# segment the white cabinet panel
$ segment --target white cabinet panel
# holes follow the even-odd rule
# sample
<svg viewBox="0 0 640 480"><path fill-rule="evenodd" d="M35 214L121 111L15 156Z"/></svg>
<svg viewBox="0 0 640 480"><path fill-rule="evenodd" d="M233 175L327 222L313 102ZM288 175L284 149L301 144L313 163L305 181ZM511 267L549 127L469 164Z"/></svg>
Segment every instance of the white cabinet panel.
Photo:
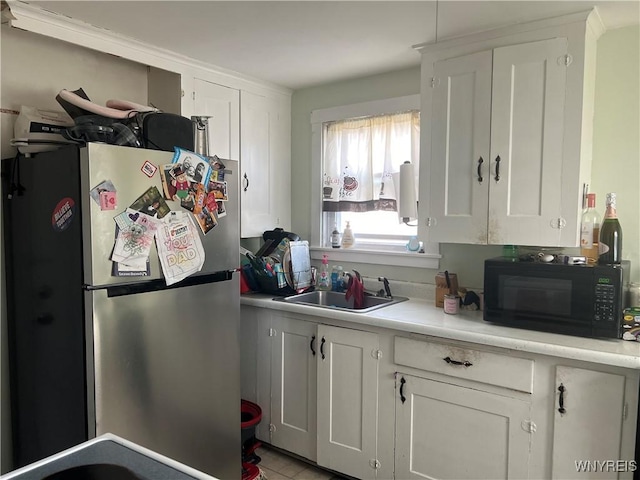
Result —
<svg viewBox="0 0 640 480"><path fill-rule="evenodd" d="M436 224L429 230L432 241L448 241L453 238L462 243L487 243L487 221L489 178L488 168L490 151L491 77L491 52L487 51L437 62L434 67L435 83L433 88L432 149L432 163L430 181L430 192L433 199L431 216L436 219Z"/></svg>
<svg viewBox="0 0 640 480"><path fill-rule="evenodd" d="M199 79L194 79L194 112L200 116L211 116L208 121L209 145L209 155L216 155L222 159L226 158L235 160L239 160L240 136L240 101L239 90L219 85Z"/></svg>
<svg viewBox="0 0 640 480"><path fill-rule="evenodd" d="M493 61L493 83L491 125L491 157L493 173L489 193L489 244L557 245L561 240L557 221L562 217L562 204L561 199L562 177L559 166L562 162L566 74L567 67L562 61L567 51L567 40L562 38L495 49Z"/></svg>
<svg viewBox="0 0 640 480"><path fill-rule="evenodd" d="M317 352L316 331L317 327L315 323L275 315L272 323L275 336L271 360L272 368L271 401L273 430L271 440L272 444L312 460L316 460L316 393L317 373L316 360Z"/></svg>
<svg viewBox="0 0 640 480"><path fill-rule="evenodd" d="M271 310L241 305L240 332L241 364L241 395L243 399L253 402L259 405L262 411L262 420L256 427L256 438L265 441L270 441L270 435L269 426L271 422L271 371L272 339L270 335L272 318Z"/></svg>
<svg viewBox="0 0 640 480"><path fill-rule="evenodd" d="M553 456L552 473L553 479L590 479L619 478L614 467L593 468L591 472L579 471L575 462L584 461L613 461L624 460L621 456L625 394L625 376L570 367L558 366L556 370L556 393L554 409ZM564 408L564 413L559 410Z"/></svg>
<svg viewBox="0 0 640 480"><path fill-rule="evenodd" d="M528 477L530 434L521 427L521 423L529 420L530 404L516 399L468 388L410 376L398 372L396 379L396 454L395 479L425 478L436 479L503 479Z"/></svg>
<svg viewBox="0 0 640 480"><path fill-rule="evenodd" d="M320 349L318 363L318 454L317 461L319 465L362 479L376 477L376 471L370 464L376 460L376 452L378 377L378 362L376 354L378 347L378 336L372 333L323 325L319 325L318 334Z"/></svg>
<svg viewBox="0 0 640 480"><path fill-rule="evenodd" d="M495 385L529 393L533 392L534 360L520 358L452 345L407 338L396 336L394 340L394 362L398 365L402 365L447 375L458 378Z"/></svg>
<svg viewBox="0 0 640 480"><path fill-rule="evenodd" d="M288 97L270 97L258 95L247 91L241 91L241 164L242 168L241 191L241 234L244 238L261 236L264 231L280 227L286 230L290 228L291 207L290 202L290 101Z"/></svg>

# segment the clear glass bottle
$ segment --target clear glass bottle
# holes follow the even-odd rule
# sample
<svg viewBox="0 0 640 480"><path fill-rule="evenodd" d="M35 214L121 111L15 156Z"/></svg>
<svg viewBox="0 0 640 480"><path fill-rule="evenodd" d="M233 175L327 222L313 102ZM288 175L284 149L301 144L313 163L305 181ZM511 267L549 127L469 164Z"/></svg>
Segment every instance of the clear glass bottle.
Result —
<svg viewBox="0 0 640 480"><path fill-rule="evenodd" d="M341 243L340 234L339 230L337 228L337 224L335 224L333 230L331 234L331 244L332 248L340 248Z"/></svg>
<svg viewBox="0 0 640 480"><path fill-rule="evenodd" d="M603 264L620 264L622 257L622 231L620 223L617 216L616 205L616 193L608 193L606 199L606 211L601 226L599 238L599 254L598 263Z"/></svg>
<svg viewBox="0 0 640 480"><path fill-rule="evenodd" d="M502 256L510 261L516 262L519 258L519 253L518 246L516 245L504 245L502 249Z"/></svg>
<svg viewBox="0 0 640 480"><path fill-rule="evenodd" d="M581 220L581 239L580 241L581 255L587 258L587 263L597 263L599 255L598 248L600 229L600 216L596 209L596 196L594 192L587 195L587 208L583 214Z"/></svg>

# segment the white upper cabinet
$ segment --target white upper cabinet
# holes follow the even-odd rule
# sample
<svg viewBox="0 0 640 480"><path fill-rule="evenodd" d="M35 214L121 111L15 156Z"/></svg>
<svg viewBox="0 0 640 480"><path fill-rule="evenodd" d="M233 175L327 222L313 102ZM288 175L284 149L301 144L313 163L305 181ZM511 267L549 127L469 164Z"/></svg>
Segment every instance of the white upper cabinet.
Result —
<svg viewBox="0 0 640 480"><path fill-rule="evenodd" d="M515 31L513 27L422 47L422 111L429 113L423 116L421 178L429 179L420 186L420 229L429 241L454 243L535 245L540 246L578 246L583 183L588 183L591 165L591 131L596 30L592 26L594 15L582 14L528 24Z"/></svg>
<svg viewBox="0 0 640 480"><path fill-rule="evenodd" d="M567 39L556 39L496 49L494 53L492 98L490 171L488 175L489 193L489 207L488 244L518 244L555 245L559 243L563 214L561 192L564 181L557 168L562 162L562 151L566 78L567 66L563 63L567 52ZM580 202L565 210L575 213L572 220L579 221L578 214Z"/></svg>
<svg viewBox="0 0 640 480"><path fill-rule="evenodd" d="M430 215L435 221L435 225L429 231L431 241L446 241L450 238L455 238L462 243L487 243L487 220L489 184L488 166L490 161L491 70L492 54L488 51L436 62L434 70L432 125L432 165L429 180L432 201Z"/></svg>
<svg viewBox="0 0 640 480"><path fill-rule="evenodd" d="M290 143L290 97L282 95L264 96L242 90L241 95L241 163L242 167L241 190L241 237L260 237L264 231L280 227L289 231L291 221L290 170L291 166Z"/></svg>
<svg viewBox="0 0 640 480"><path fill-rule="evenodd" d="M232 159L237 161L239 157L240 141L239 133L240 117L240 109L239 90L201 80L194 79L194 111L197 116L211 116L208 120L208 152L210 156L216 155L221 159Z"/></svg>

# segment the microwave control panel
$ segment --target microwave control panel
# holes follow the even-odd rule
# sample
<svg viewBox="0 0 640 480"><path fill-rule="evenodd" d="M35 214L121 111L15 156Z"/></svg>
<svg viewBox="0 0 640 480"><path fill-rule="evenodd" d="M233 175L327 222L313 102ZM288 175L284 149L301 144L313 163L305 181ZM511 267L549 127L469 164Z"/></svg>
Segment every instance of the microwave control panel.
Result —
<svg viewBox="0 0 640 480"><path fill-rule="evenodd" d="M598 284L595 287L595 303L594 320L597 322L616 322L616 290L614 285Z"/></svg>

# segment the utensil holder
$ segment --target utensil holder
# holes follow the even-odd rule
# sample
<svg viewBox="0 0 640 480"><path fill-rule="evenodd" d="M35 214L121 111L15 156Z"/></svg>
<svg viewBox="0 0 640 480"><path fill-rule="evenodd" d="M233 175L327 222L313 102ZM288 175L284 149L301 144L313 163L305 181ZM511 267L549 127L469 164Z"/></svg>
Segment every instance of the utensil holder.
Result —
<svg viewBox="0 0 640 480"><path fill-rule="evenodd" d="M444 272L439 272L435 278L436 289L435 300L436 307L443 308L444 306L444 296L448 294L452 294L457 295L458 289L458 283L457 274L453 273L449 273L450 289L447 285L446 277Z"/></svg>

